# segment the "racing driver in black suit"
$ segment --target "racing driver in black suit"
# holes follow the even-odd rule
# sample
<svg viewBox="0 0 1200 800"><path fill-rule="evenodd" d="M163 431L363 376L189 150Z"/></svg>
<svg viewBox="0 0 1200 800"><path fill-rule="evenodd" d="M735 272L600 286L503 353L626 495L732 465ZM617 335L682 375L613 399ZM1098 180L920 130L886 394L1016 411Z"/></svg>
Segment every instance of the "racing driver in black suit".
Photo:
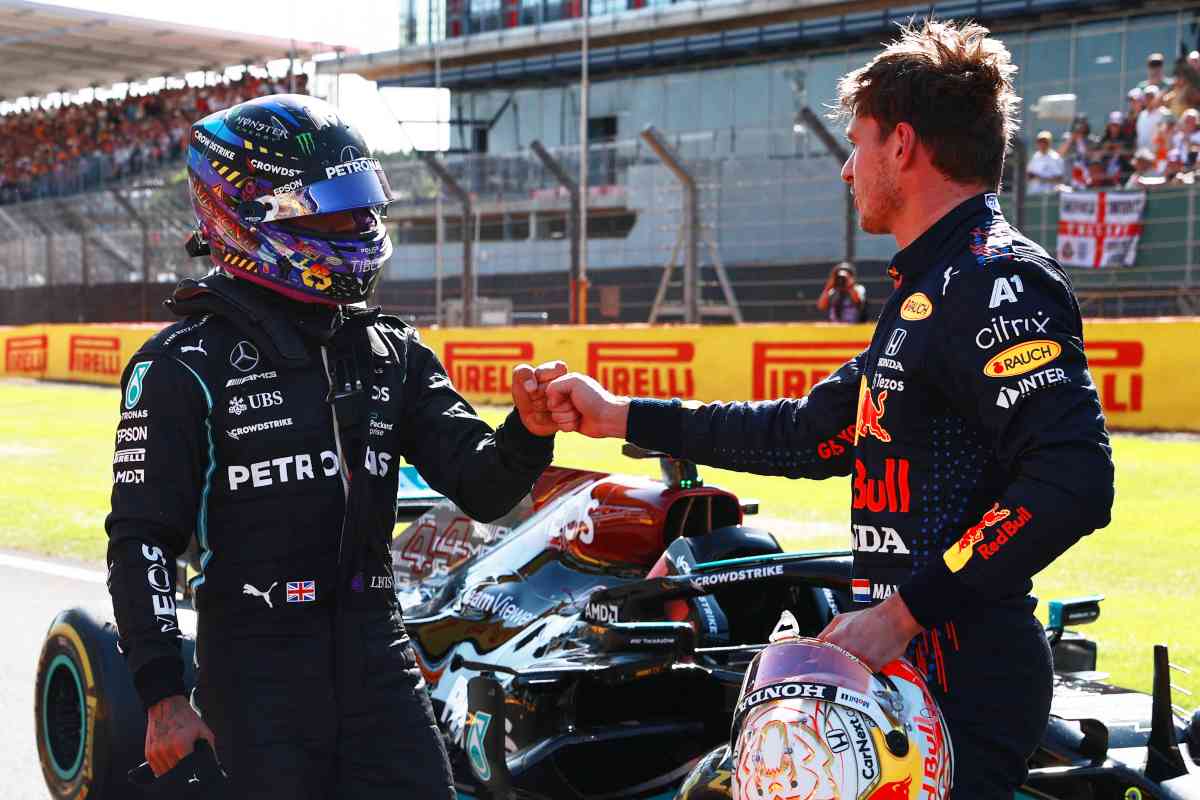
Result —
<svg viewBox="0 0 1200 800"><path fill-rule="evenodd" d="M454 798L451 769L403 625L393 585L390 543L401 458L477 520L496 519L517 504L550 461L554 431L538 383L562 373L563 365L519 366L513 374L515 409L495 432L482 421L455 390L437 358L406 323L361 304L372 294L393 249L381 216L392 195L385 174L356 131L332 107L316 98L278 94L212 114L191 127L187 176L199 228L188 244L192 255L209 255L220 269L201 280L183 280L167 303L182 319L151 338L125 368L108 530L109 583L123 650L149 718L145 753L156 775L167 773L202 738L213 744L236 798ZM196 688L189 705L184 689L173 567L195 534L201 571L194 581L198 619Z"/></svg>
<svg viewBox="0 0 1200 800"><path fill-rule="evenodd" d="M800 399L699 405L612 396L589 377L571 373L548 385L549 408L562 429L618 438L715 466L772 475L815 478L852 474L853 599L864 609L838 615L821 634L877 668L906 653L924 671L949 725L955 756L954 800L1011 800L1048 720L1052 675L1051 655L1034 611L1031 578L1081 538L1110 522L1114 475L1102 411L1084 352L1081 317L1067 276L1053 259L1004 220L997 195L1006 148L1015 129L1012 67L1007 49L978 25L928 23L909 28L865 67L844 77L839 88L854 150L843 168L865 232L893 234L900 248L889 267L896 289L883 308L869 347Z"/></svg>

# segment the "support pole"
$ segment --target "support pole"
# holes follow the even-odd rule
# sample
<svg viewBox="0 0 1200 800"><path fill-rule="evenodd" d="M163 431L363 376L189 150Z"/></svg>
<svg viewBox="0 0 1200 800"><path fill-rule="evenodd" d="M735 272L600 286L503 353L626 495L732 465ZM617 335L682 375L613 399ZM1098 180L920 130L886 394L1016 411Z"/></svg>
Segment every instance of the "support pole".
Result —
<svg viewBox="0 0 1200 800"><path fill-rule="evenodd" d="M1013 199L1015 224L1018 229L1023 231L1025 222L1025 203L1027 192L1027 153L1025 140L1020 137L1014 137L1012 142L1014 161L1013 167L1014 181L1014 194Z"/></svg>
<svg viewBox="0 0 1200 800"><path fill-rule="evenodd" d="M699 309L698 262L699 229L698 192L694 179L681 163L675 153L663 139L659 131L651 124L642 130L641 137L680 182L684 195L685 247L683 290L684 322L694 325L700 321Z"/></svg>
<svg viewBox="0 0 1200 800"><path fill-rule="evenodd" d="M820 140L830 155L842 165L849 159L849 153L829 131L816 113L810 107L806 106L800 110L799 114L804 123ZM853 194L850 184L844 186L845 200L844 260L851 263L855 261L855 246L857 231Z"/></svg>
<svg viewBox="0 0 1200 800"><path fill-rule="evenodd" d="M468 229L469 222L474 223L474 211L470 194L459 184L432 152L418 150L414 151L446 189L458 199L462 207L463 230L462 234L463 250L463 267L461 279L464 326L469 327L474 326L475 296L476 281L473 261L474 237Z"/></svg>
<svg viewBox="0 0 1200 800"><path fill-rule="evenodd" d="M580 175L578 193L579 198L577 207L578 217L580 261L576 288L577 296L575 304L577 311L577 321L581 324L587 324L587 297L588 283L587 278L588 254L587 250L588 234L588 191L589 143L588 130L590 85L589 72L590 0L582 0L583 30L581 49L580 133Z"/></svg>
<svg viewBox="0 0 1200 800"><path fill-rule="evenodd" d="M573 324L580 324L583 320L581 312L579 291L581 259L580 212L580 196L576 182L571 178L563 167L545 148L539 140L533 140L530 145L533 152L543 164L555 177L566 192L570 202L570 209L567 219L567 234L570 246L569 291L569 321Z"/></svg>

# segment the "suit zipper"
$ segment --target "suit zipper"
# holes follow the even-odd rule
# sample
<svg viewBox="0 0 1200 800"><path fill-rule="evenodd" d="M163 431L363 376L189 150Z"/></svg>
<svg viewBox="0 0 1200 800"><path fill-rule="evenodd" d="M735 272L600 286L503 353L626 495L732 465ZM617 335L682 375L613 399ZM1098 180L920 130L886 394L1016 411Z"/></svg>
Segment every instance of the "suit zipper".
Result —
<svg viewBox="0 0 1200 800"><path fill-rule="evenodd" d="M340 434L340 428L336 414L336 406L331 403L330 408L332 427L339 464L339 476L342 483L345 501L342 524L339 533L338 556L339 574L338 581L339 585L341 581L340 567L344 560L344 543L346 527L350 511L349 504L349 469L345 457ZM320 349L323 363L327 378L332 394L337 393L334 384L335 378L330 371L326 348L323 344Z"/></svg>

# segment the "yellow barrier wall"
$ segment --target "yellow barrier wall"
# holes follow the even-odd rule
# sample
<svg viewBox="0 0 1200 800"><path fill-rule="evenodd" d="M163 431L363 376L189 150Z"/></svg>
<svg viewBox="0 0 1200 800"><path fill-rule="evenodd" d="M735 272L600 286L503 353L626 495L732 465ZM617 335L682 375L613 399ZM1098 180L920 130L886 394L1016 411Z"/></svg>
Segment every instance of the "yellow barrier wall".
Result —
<svg viewBox="0 0 1200 800"><path fill-rule="evenodd" d="M455 384L473 403L510 403L509 374L516 363L564 359L573 369L589 372L612 390L624 394L695 399L759 399L801 395L865 346L872 330L869 325L847 326L814 324L718 326L618 326L426 330L421 337L438 352ZM1111 428L1200 431L1200 319L1092 320L1084 324L1090 365ZM38 325L0 329L4 352L3 374L116 385L127 360L159 326L147 325Z"/></svg>

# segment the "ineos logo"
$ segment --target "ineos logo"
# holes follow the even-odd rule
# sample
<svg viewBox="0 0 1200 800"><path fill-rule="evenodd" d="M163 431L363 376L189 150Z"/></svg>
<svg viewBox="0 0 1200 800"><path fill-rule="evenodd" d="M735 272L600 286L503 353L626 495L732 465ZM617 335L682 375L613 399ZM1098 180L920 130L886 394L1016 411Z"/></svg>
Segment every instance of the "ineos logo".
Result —
<svg viewBox="0 0 1200 800"><path fill-rule="evenodd" d="M230 353L230 365L242 372L249 372L257 366L259 361L259 354L255 346L246 340L241 340Z"/></svg>

